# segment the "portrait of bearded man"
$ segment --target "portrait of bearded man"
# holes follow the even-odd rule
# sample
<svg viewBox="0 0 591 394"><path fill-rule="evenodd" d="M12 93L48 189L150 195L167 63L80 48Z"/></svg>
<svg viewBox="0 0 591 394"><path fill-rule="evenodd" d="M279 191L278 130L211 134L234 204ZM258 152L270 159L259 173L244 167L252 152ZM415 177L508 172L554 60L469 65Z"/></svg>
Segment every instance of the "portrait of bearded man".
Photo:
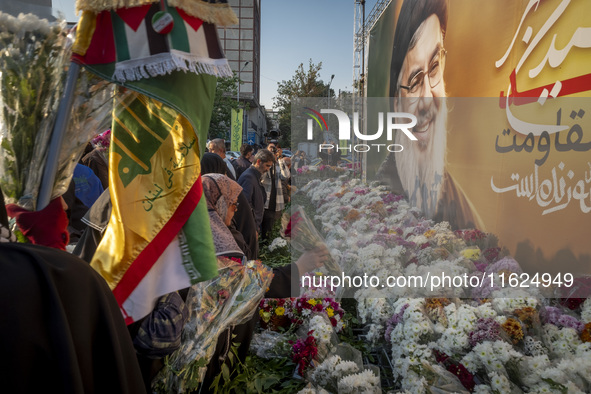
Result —
<svg viewBox="0 0 591 394"><path fill-rule="evenodd" d="M390 153L380 167L377 177L389 182L394 192L405 194L411 205L422 210L426 217L439 221L448 221L454 229L475 228L482 228L481 221L476 211L452 176L446 169L447 118L448 114L444 76L446 53L444 40L447 27L448 13L446 0L405 0L402 6L395 31L390 72L390 97L394 98L394 111L415 114L418 124L410 130L418 140L409 142L407 137L401 132L396 133L394 142L405 147L401 152Z"/></svg>

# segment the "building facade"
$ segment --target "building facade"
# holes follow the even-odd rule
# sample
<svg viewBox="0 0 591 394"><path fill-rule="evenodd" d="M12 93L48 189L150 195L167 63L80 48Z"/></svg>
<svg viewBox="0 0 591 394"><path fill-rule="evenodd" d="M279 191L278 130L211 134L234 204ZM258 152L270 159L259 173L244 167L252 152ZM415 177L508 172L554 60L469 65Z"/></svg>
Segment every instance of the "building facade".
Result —
<svg viewBox="0 0 591 394"><path fill-rule="evenodd" d="M52 7L52 0L0 0L0 10L11 15L16 16L21 13L31 13L41 18L45 18L51 21L55 20L52 14L51 5Z"/></svg>
<svg viewBox="0 0 591 394"><path fill-rule="evenodd" d="M246 110L243 122L243 142L261 143L266 132L266 121L264 108L260 104L260 53L261 31L261 15L260 0L228 0L239 20L239 25L217 28L220 42L230 66L243 83L239 85L238 99Z"/></svg>

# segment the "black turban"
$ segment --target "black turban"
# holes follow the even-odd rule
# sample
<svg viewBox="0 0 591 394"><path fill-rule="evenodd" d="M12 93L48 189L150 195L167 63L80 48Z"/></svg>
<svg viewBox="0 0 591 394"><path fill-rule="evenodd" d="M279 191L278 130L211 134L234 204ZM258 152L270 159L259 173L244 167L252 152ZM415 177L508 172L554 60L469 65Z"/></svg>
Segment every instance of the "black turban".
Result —
<svg viewBox="0 0 591 394"><path fill-rule="evenodd" d="M390 83L390 97L395 97L397 92L397 84L404 60L408 51L410 42L415 33L422 23L429 17L434 14L438 17L443 32L446 32L447 22L447 0L405 0L401 8L395 32L391 64Z"/></svg>

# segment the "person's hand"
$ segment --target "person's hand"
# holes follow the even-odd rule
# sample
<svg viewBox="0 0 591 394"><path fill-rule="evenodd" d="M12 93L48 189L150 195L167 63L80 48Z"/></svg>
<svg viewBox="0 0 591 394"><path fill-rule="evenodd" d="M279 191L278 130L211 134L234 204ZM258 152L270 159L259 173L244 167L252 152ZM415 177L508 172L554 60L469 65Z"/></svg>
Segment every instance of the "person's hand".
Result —
<svg viewBox="0 0 591 394"><path fill-rule="evenodd" d="M315 248L304 253L300 257L296 262L300 275L302 275L307 272L317 269L323 266L325 262L329 260L331 256L329 251L325 244L321 244Z"/></svg>
<svg viewBox="0 0 591 394"><path fill-rule="evenodd" d="M17 242L16 236L9 229L0 224L0 243L5 242Z"/></svg>

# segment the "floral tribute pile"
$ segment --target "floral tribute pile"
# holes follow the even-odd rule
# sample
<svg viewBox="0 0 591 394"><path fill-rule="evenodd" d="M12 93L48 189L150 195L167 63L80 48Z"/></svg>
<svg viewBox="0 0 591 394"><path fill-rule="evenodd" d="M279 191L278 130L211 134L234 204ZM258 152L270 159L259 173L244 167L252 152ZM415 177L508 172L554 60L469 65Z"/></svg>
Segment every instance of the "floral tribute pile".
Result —
<svg viewBox="0 0 591 394"><path fill-rule="evenodd" d="M258 356L266 358L275 357L289 357L296 366L296 374L311 383L302 393L315 393L317 387L319 392L334 392L355 393L360 392L381 393L379 374L364 367L360 351L339 343L337 336L346 327L345 312L333 296L317 297L322 294L332 295L323 290L313 289L300 297L283 299L263 299L259 306L260 325L265 331L255 336L251 348ZM334 368L338 363L338 368Z"/></svg>
<svg viewBox="0 0 591 394"><path fill-rule="evenodd" d="M519 288L509 286L509 278L523 272L518 263L497 246L494 236L476 230L452 231L447 222L436 223L426 219L402 197L391 193L382 185L369 186L359 181L343 178L312 181L302 189L317 209L314 217L335 260L347 275L364 275L377 277L384 284L389 276L424 278L445 275L465 278L466 282L456 286L443 283L435 288L415 286L363 286L340 293L357 299L357 317L367 326L364 339L377 348L386 347L391 355L397 388L409 393L449 392L504 393L591 393L591 299L567 298L564 284L551 278L538 286ZM308 378L312 385L306 392L379 392L379 382L375 383L375 375L365 376L361 366L331 356L308 368ZM292 307L310 301L303 298L284 306L262 304L263 314L285 313ZM571 278L567 291L589 285L588 278ZM365 389L352 389L353 382L363 381ZM349 379L343 383L344 370ZM305 338L299 345L306 347ZM376 390L366 389L375 384ZM469 281L476 276L480 281Z"/></svg>
<svg viewBox="0 0 591 394"><path fill-rule="evenodd" d="M338 177L347 173L348 169L344 167L334 166L330 166L323 164L317 166L305 165L301 167L296 170L297 176L294 177L295 184L299 187L306 185L309 181L320 179L326 179Z"/></svg>

